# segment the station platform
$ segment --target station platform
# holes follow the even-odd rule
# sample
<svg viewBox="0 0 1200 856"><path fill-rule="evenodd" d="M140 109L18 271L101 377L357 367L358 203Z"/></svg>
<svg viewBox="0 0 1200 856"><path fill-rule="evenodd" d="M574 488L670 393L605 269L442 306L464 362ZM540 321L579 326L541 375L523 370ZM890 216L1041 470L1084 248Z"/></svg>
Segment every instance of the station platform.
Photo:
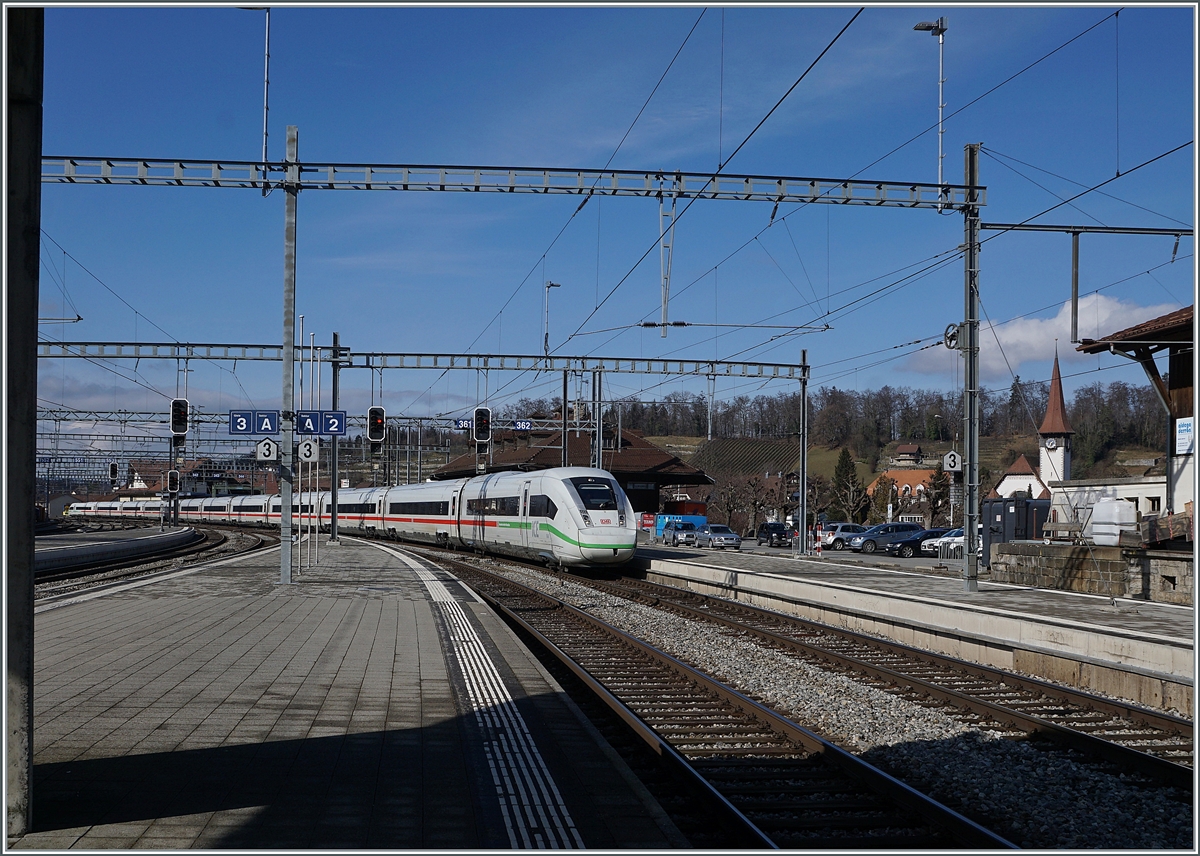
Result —
<svg viewBox="0 0 1200 856"><path fill-rule="evenodd" d="M838 553L796 559L783 552L736 552L640 545L635 563L652 579L747 601L992 666L1011 669L1154 706L1174 709L1190 718L1193 710L1196 616L1194 607L1009 585L980 579L977 592L966 592L961 577L840 559Z"/></svg>
<svg viewBox="0 0 1200 856"><path fill-rule="evenodd" d="M70 595L35 605L34 761L31 833L9 842L10 849L508 849L568 847L645 850L687 846L660 808L505 624L454 578L397 547L343 537L341 546L318 545L311 564L280 586L279 548L115 586L98 595Z"/></svg>
<svg viewBox="0 0 1200 856"><path fill-rule="evenodd" d="M35 572L59 570L90 562L130 559L185 545L201 538L191 527L153 527L91 531L86 530L40 535L35 537Z"/></svg>

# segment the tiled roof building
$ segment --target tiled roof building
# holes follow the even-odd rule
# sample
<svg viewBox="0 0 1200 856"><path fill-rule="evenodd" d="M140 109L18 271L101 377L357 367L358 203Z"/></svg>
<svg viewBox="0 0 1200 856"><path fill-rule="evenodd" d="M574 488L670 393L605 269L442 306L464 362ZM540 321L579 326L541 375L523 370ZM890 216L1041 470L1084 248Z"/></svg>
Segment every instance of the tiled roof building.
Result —
<svg viewBox="0 0 1200 856"><path fill-rule="evenodd" d="M602 468L613 474L628 495L636 511L658 511L659 489L665 486L684 485L709 485L714 481L701 470L684 462L647 441L638 431L623 430L618 444L615 431L605 437L605 447L602 454ZM533 471L558 467L562 464L561 431L524 432L496 431L493 435L493 445L487 467L488 472L509 471ZM592 435L586 431L567 431L568 466L593 466ZM451 461L434 473L432 478L437 480L468 477L476 474L476 454L470 452Z"/></svg>

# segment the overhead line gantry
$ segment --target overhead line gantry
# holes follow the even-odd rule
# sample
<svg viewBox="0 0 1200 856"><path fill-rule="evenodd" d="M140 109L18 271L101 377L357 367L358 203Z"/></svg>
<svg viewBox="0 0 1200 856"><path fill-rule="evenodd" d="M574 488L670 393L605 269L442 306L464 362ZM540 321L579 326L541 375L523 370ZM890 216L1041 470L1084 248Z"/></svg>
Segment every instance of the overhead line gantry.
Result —
<svg viewBox="0 0 1200 856"><path fill-rule="evenodd" d="M354 190L524 193L583 196L580 207L593 195L656 198L659 206L663 314L662 329L666 334L671 250L678 198L806 204L829 204L960 211L964 215L966 244L964 350L969 369L965 374L967 461L965 517L968 551L964 581L967 591L977 590L974 544L978 482L977 439L977 409L978 312L977 308L979 208L986 203L986 189L977 182L978 144L966 147L965 185L934 183L725 174L721 171L699 173L663 170L608 170L481 166L330 163L303 163L298 158L298 128L288 125L286 158L281 162L55 156L42 158L42 183L143 186L220 187L285 191L287 203L285 212L284 343L294 342L296 202L301 190ZM296 352L284 346L280 349L284 367L281 460L282 536L290 538L292 417L290 372ZM290 582L290 554L281 550L281 582ZM805 389L808 365L805 357L795 368Z"/></svg>

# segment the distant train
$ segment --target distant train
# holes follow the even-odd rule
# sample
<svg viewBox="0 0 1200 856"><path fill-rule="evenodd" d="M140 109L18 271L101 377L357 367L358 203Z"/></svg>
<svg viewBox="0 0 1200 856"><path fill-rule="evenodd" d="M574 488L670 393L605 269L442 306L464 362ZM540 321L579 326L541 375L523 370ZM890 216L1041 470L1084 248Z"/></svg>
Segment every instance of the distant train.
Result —
<svg viewBox="0 0 1200 856"><path fill-rule="evenodd" d="M504 472L462 479L407 485L338 491L338 532L380 534L402 540L515 556L556 566L582 568L626 563L633 555L636 547L636 517L631 504L611 473L581 466L529 472ZM279 527L281 516L281 497L277 494L181 498L179 520L183 523L217 523ZM74 503L69 508L69 517L144 520L158 520L165 504L159 499ZM332 515L329 491L293 493L293 526L317 520L322 530L328 532Z"/></svg>

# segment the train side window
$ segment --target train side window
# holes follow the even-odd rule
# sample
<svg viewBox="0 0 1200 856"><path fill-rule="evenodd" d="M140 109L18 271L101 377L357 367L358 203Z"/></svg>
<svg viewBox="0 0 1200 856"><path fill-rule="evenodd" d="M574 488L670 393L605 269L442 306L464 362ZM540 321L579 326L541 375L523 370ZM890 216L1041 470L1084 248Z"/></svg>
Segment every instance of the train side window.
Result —
<svg viewBox="0 0 1200 856"><path fill-rule="evenodd" d="M509 497L491 497L467 500L467 510L470 515L491 516L519 516L520 499L517 495Z"/></svg>
<svg viewBox="0 0 1200 856"><path fill-rule="evenodd" d="M530 497L529 504L529 517L541 517L552 519L557 515L557 508L551 499L545 495L535 495Z"/></svg>

